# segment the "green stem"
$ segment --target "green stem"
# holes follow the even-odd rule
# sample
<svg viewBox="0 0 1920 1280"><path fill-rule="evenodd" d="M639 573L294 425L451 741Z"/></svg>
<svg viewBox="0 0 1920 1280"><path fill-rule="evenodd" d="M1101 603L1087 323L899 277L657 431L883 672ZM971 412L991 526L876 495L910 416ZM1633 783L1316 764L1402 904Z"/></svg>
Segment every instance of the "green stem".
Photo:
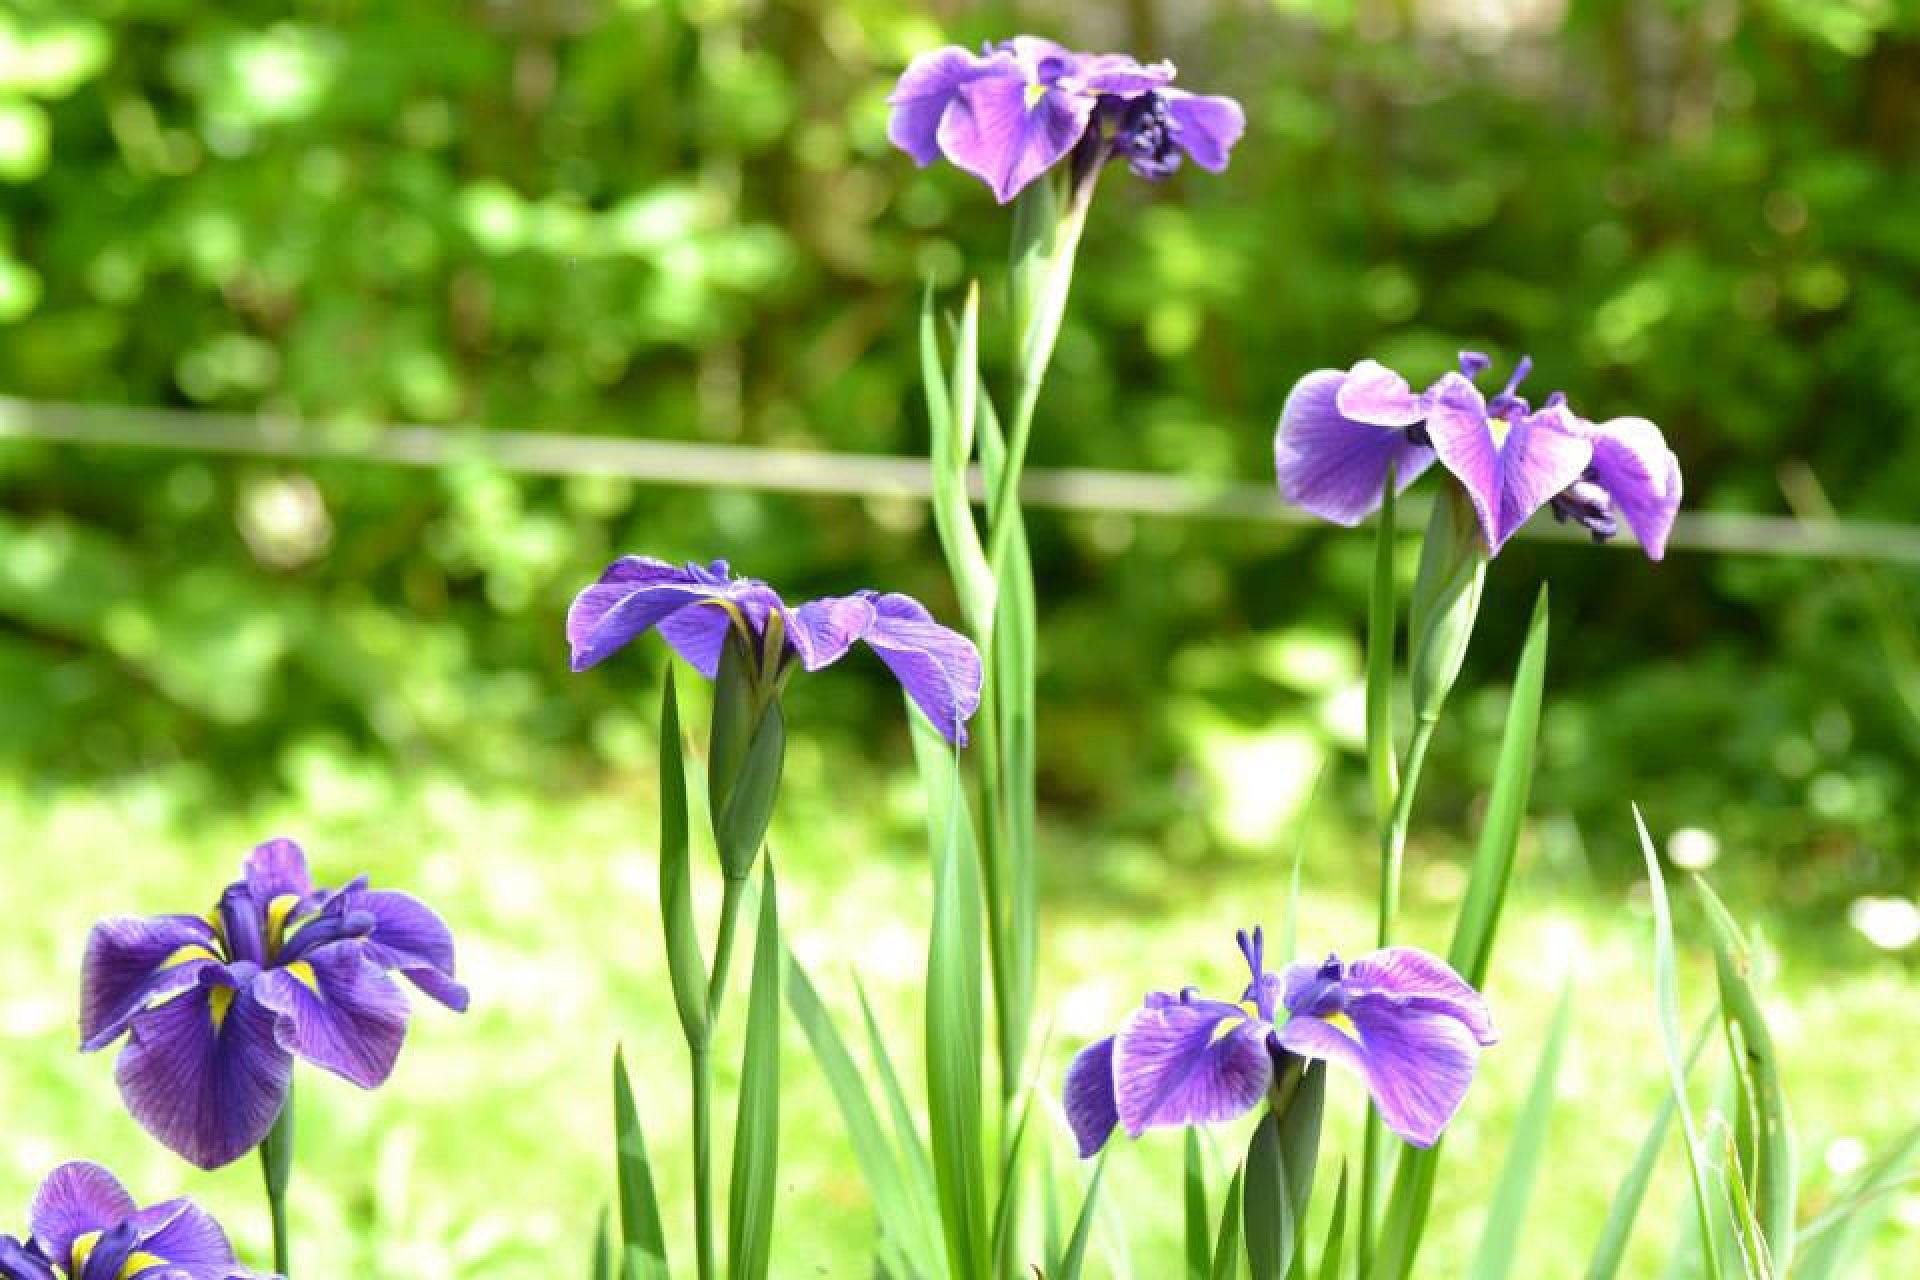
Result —
<svg viewBox="0 0 1920 1280"><path fill-rule="evenodd" d="M287 1192L290 1179L294 1146L294 1101L291 1084L279 1115L260 1148L264 1184L271 1218L275 1271L282 1277L291 1277Z"/></svg>
<svg viewBox="0 0 1920 1280"><path fill-rule="evenodd" d="M1382 948L1390 946L1400 899L1405 846L1412 805L1438 719L1418 719L1413 729L1400 786L1395 795L1390 818L1382 835L1381 887L1377 925L1377 945ZM1384 1178L1384 1134L1378 1110L1370 1101L1365 1122L1360 1202L1359 1274L1364 1277L1370 1273L1379 1194Z"/></svg>
<svg viewBox="0 0 1920 1280"><path fill-rule="evenodd" d="M745 878L728 876L723 881L723 897L708 992L708 1022L710 1028L718 1022L729 970L731 953L740 911L748 883Z"/></svg>
<svg viewBox="0 0 1920 1280"><path fill-rule="evenodd" d="M712 1161L712 1070L709 1050L703 1045L690 1049L694 1177L695 1238L698 1280L716 1280L717 1272L714 1238L711 1165Z"/></svg>

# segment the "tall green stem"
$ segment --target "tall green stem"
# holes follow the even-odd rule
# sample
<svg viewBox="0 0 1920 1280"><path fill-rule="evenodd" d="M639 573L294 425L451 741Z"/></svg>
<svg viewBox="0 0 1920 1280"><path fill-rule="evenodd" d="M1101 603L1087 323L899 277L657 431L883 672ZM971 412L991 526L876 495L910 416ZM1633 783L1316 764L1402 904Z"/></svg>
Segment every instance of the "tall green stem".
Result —
<svg viewBox="0 0 1920 1280"><path fill-rule="evenodd" d="M712 1162L712 1072L710 1050L702 1044L690 1050L694 1175L695 1239L697 1274L700 1280L717 1280L711 1168Z"/></svg>
<svg viewBox="0 0 1920 1280"><path fill-rule="evenodd" d="M727 981L732 949L742 903L748 883L746 878L730 876L724 877L722 902L707 1000L709 1028L717 1024Z"/></svg>
<svg viewBox="0 0 1920 1280"><path fill-rule="evenodd" d="M290 1180L294 1147L294 1098L291 1084L279 1115L260 1147L264 1183L271 1219L275 1271L282 1277L291 1277L287 1193Z"/></svg>

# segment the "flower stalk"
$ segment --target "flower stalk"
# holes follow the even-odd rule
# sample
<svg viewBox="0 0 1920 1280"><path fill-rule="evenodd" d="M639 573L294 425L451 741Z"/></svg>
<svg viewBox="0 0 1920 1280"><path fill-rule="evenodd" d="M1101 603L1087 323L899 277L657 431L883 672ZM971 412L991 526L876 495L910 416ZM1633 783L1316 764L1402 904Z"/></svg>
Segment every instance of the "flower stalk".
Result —
<svg viewBox="0 0 1920 1280"><path fill-rule="evenodd" d="M289 1215L287 1209L287 1196L290 1183L295 1143L294 1096L291 1084L278 1117L260 1146L264 1186L270 1213L275 1272L286 1280L291 1280Z"/></svg>

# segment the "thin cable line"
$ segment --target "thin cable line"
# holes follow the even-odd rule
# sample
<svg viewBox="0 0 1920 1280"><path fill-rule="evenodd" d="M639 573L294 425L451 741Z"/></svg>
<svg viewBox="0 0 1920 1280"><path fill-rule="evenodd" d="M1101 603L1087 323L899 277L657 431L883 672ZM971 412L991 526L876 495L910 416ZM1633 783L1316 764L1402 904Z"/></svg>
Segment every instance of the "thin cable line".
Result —
<svg viewBox="0 0 1920 1280"><path fill-rule="evenodd" d="M75 445L438 467L474 461L532 475L607 475L653 484L851 497L929 500L932 480L925 459L453 425L314 424L287 417L37 401L0 396L0 438ZM1080 512L1294 524L1310 521L1266 485L1208 482L1194 478L1091 468L1030 468L1021 485L1026 505ZM1721 512L1682 512L1668 544L1674 551L1920 564L1920 526ZM1536 520L1522 536L1568 542L1585 539L1578 529ZM976 502L985 495L976 468L970 483Z"/></svg>

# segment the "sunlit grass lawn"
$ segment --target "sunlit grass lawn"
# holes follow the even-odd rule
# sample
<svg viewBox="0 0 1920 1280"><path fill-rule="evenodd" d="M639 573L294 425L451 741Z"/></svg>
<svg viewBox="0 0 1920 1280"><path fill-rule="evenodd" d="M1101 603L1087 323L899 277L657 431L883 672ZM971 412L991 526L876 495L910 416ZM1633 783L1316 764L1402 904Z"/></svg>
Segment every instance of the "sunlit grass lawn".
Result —
<svg viewBox="0 0 1920 1280"><path fill-rule="evenodd" d="M214 819L204 794L187 814L164 782L131 783L107 793L0 791L0 821L12 908L0 953L0 1108L10 1132L0 1163L0 1230L15 1229L37 1178L60 1159L88 1157L114 1166L144 1200L188 1192L221 1216L251 1260L264 1261L265 1225L252 1161L203 1176L151 1144L120 1109L110 1057L75 1053L77 967L88 926L102 915L205 909L255 840L283 832L303 841L324 883L362 872L425 897L453 922L475 1005L463 1018L421 1001L394 1081L372 1096L309 1069L299 1076L299 1163L293 1192L298 1272L305 1277L582 1277L610 1181L608 1058L616 1040L626 1044L683 1274L688 1196L684 1062L657 941L652 794L645 778L480 796L449 780L388 781L317 769L296 801ZM1659 1094L1662 1071L1652 1014L1647 913L1628 896L1571 898L1537 871L1516 888L1488 991L1503 1031L1451 1135L1421 1273L1457 1275L1477 1241L1480 1218L1559 992L1570 982L1577 1013L1553 1132L1514 1276L1578 1275ZM910 1080L921 1058L917 1012L928 894L913 791L905 777L845 774L832 784L802 755L775 828L786 935L830 1003L848 1010L856 971L876 1000ZM1044 1077L1050 1088L1075 1047L1109 1030L1149 986L1237 987L1231 929L1284 913L1283 857L1224 864L1203 878L1142 871L1118 894L1093 875L1093 853L1055 835L1044 919L1043 1005L1053 1025ZM1839 1180L1826 1167L1855 1138L1874 1148L1916 1119L1908 1084L1920 1072L1911 983L1900 965L1822 938L1818 968L1807 939L1781 938L1787 959L1768 1005L1784 1053L1805 1172L1802 1203L1816 1210ZM829 1097L795 1030L784 1057L781 1183L774 1274L868 1280L871 1219ZM1093 1274L1118 1274L1110 1241L1126 1233L1140 1278L1177 1273L1179 1139L1168 1133L1114 1152ZM1363 857L1348 848L1311 848L1299 918L1302 951L1362 950L1373 926ZM1668 1150L1626 1273L1655 1276L1684 1209L1678 1150ZM1415 847L1407 938L1443 950L1455 876L1427 849ZM1900 1195L1867 1274L1893 1276L1920 1245L1920 1196ZM1361 1093L1351 1078L1334 1078L1325 1170L1355 1145ZM730 1107L748 956L740 956L722 1046L722 1108ZM1709 976L1696 951L1686 975L1686 1006L1695 1018L1710 1003ZM1245 1125L1218 1135L1222 1164L1245 1140ZM1702 1076L1698 1105L1711 1107L1718 1083Z"/></svg>

